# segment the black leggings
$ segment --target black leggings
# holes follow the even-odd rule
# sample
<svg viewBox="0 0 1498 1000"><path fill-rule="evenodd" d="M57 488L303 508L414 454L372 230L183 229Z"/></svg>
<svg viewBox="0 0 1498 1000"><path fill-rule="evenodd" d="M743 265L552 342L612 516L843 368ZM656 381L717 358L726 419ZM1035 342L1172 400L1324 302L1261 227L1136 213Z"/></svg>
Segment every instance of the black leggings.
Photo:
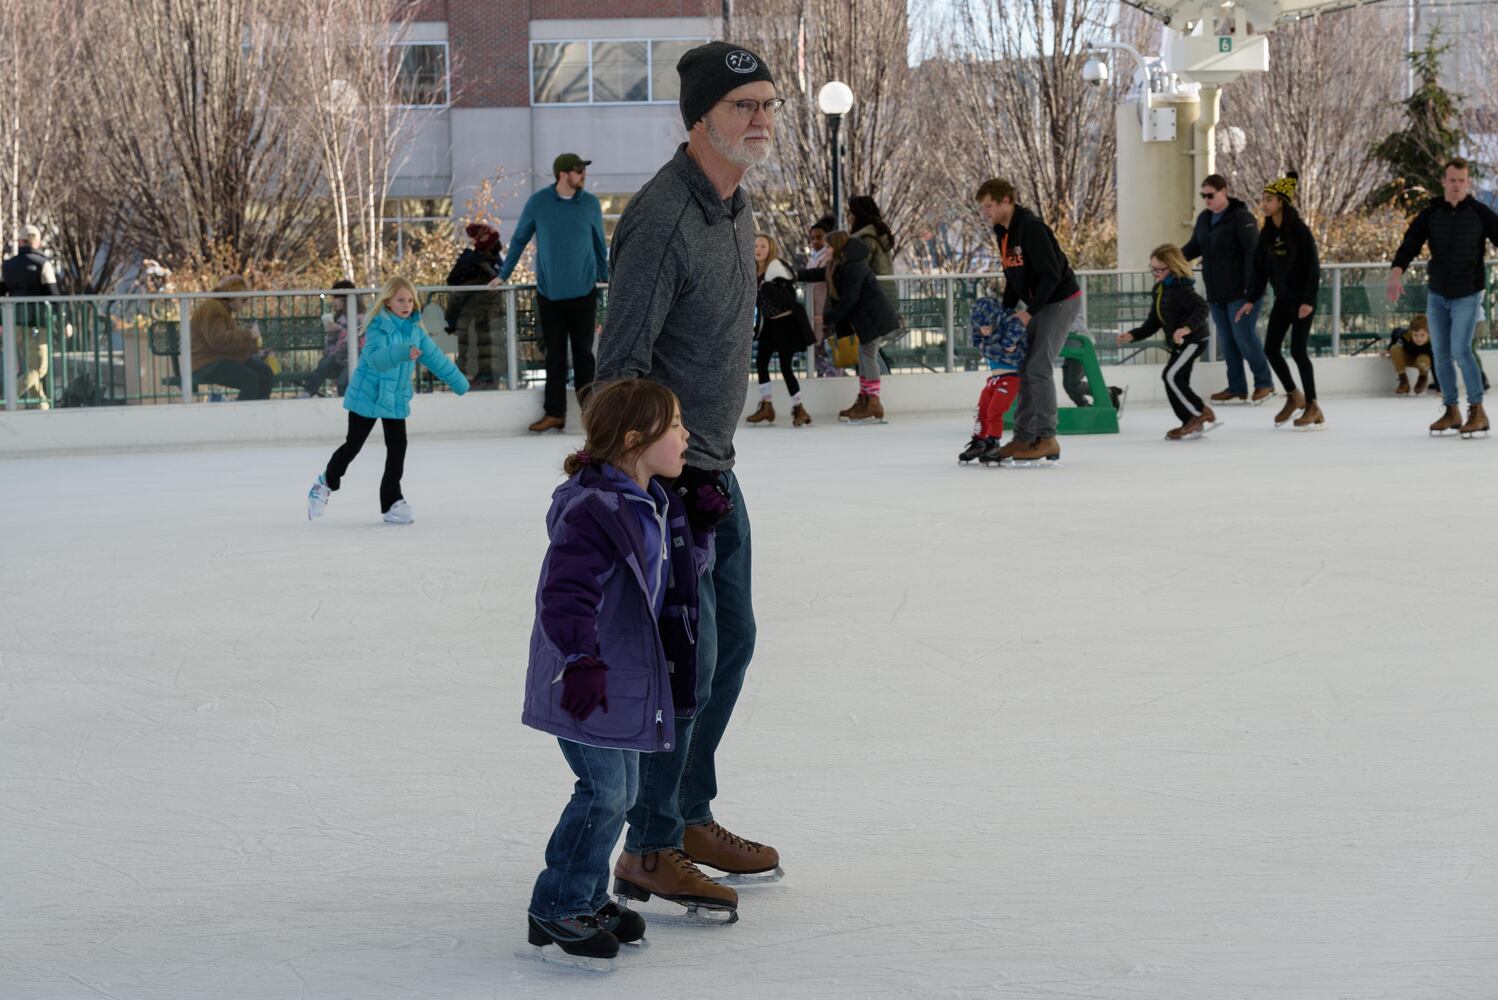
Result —
<svg viewBox="0 0 1498 1000"><path fill-rule="evenodd" d="M381 513L387 512L394 503L402 498L401 482L407 445L406 424L404 419L383 418L382 422L386 454L384 473L380 487ZM339 489L342 477L353 460L359 453L375 425L376 420L350 411L348 415L348 431L346 440L333 454L326 469L325 476L329 489L335 491Z"/></svg>
<svg viewBox="0 0 1498 1000"><path fill-rule="evenodd" d="M776 349L775 338L767 332L759 339L756 358L758 371L758 380L760 385L766 385L771 381L770 364L772 357L778 355L782 375L789 393L793 396L799 394L799 383L793 371L794 358L798 352L794 349L783 345Z"/></svg>
<svg viewBox="0 0 1498 1000"><path fill-rule="evenodd" d="M1270 364L1286 392L1296 391L1296 384L1282 353L1282 346L1287 330L1291 336L1291 354L1300 373L1304 395L1308 403L1316 399L1314 373L1308 350L1308 342L1314 315L1302 319L1298 317L1298 306L1286 300L1276 300L1268 316L1265 349Z"/></svg>
<svg viewBox="0 0 1498 1000"><path fill-rule="evenodd" d="M1201 352L1201 345L1197 343L1188 343L1177 350L1173 350L1162 374L1168 399L1173 410L1183 424L1203 413L1203 402L1190 386L1192 369Z"/></svg>

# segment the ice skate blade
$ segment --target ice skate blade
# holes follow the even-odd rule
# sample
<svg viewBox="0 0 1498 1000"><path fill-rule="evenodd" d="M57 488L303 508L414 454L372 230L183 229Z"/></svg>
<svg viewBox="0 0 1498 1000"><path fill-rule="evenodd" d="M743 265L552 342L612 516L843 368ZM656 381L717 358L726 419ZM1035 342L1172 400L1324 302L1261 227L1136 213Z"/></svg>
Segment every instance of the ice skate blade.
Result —
<svg viewBox="0 0 1498 1000"><path fill-rule="evenodd" d="M1316 423L1292 428L1298 432L1322 431L1326 428L1324 423L1319 422Z"/></svg>
<svg viewBox="0 0 1498 1000"><path fill-rule="evenodd" d="M1000 467L1010 469L1060 468L1062 464L1060 458L1041 459L1019 460L1012 458L1005 458L999 463Z"/></svg>
<svg viewBox="0 0 1498 1000"><path fill-rule="evenodd" d="M1470 440L1479 437L1486 438L1490 435L1488 430L1479 430L1481 431L1467 432L1460 433L1460 437L1464 440Z"/></svg>
<svg viewBox="0 0 1498 1000"><path fill-rule="evenodd" d="M772 871L746 874L732 873L715 876L712 880L721 885L733 887L740 887L773 884L782 880L785 874L782 868L777 865Z"/></svg>
<svg viewBox="0 0 1498 1000"><path fill-rule="evenodd" d="M517 958L532 960L560 969L602 975L609 975L616 971L616 960L569 955L553 945L530 945L526 949L515 952Z"/></svg>
<svg viewBox="0 0 1498 1000"><path fill-rule="evenodd" d="M656 896L658 903L670 905L670 910L656 904L648 908L641 907L637 901L616 893L616 900L621 907L630 908L643 915L650 926L661 925L705 927L725 927L737 922L739 918L736 909L689 902L680 903Z"/></svg>
<svg viewBox="0 0 1498 1000"><path fill-rule="evenodd" d="M883 418L865 418L861 419L854 419L842 420L850 426L875 425L880 425L887 424L887 420Z"/></svg>

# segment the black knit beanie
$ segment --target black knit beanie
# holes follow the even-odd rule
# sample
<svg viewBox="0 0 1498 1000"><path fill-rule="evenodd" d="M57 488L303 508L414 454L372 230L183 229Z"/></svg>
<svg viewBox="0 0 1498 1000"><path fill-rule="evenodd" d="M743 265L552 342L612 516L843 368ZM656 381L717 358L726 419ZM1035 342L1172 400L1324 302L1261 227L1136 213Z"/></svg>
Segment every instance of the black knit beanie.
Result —
<svg viewBox="0 0 1498 1000"><path fill-rule="evenodd" d="M761 58L743 47L717 40L691 49L680 58L676 68L680 78L680 107L685 125L689 129L710 110L714 104L728 93L748 83L759 81L775 82Z"/></svg>

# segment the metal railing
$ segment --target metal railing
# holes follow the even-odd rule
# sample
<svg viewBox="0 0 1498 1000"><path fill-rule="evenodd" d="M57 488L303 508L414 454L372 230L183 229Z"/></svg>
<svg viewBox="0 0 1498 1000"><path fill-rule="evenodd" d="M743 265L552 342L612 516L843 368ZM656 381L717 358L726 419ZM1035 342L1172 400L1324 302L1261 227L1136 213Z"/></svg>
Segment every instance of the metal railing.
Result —
<svg viewBox="0 0 1498 1000"><path fill-rule="evenodd" d="M230 391L201 378L182 378L193 371L192 312L201 299L235 299L238 323L260 329L263 356L274 369L274 395L301 395L322 371L330 389L357 365L358 337L348 337L342 366L328 364L327 314L344 312L355 330L375 290L243 292L228 296L208 292L0 299L0 324L3 328L3 390L6 410L77 406L183 404L226 398ZM422 287L423 324L442 350L456 359L476 388L524 389L545 380L545 364L533 285ZM904 331L881 346L891 372L976 370L982 366L978 350L970 345L969 324L973 302L982 297L1001 297L1002 279L999 274L908 274L882 277L904 321ZM1406 273L1403 295L1392 305L1386 298L1387 263L1325 265L1310 347L1317 356L1338 356L1382 352L1393 327L1403 325L1427 303L1423 264ZM1151 303L1152 276L1138 271L1079 271L1085 321L1104 365L1156 361L1164 340L1117 347L1112 334L1141 323ZM1498 292L1498 264L1490 264L1483 316L1492 317ZM454 332L447 332L443 315L452 295L466 295ZM1478 328L1479 346L1495 346L1494 326L1484 320ZM417 391L442 391L441 382L419 375ZM599 286L599 324L607 308L607 286ZM799 361L808 373L815 368L810 350ZM1215 360L1217 337L1211 337L1208 360Z"/></svg>

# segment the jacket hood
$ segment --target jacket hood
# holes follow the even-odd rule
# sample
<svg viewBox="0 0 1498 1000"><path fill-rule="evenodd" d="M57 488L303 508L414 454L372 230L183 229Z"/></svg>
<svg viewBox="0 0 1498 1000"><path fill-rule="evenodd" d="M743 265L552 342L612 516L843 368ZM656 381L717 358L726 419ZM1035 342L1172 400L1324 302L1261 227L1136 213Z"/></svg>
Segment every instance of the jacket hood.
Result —
<svg viewBox="0 0 1498 1000"><path fill-rule="evenodd" d="M879 233L875 226L869 224L852 233L851 235L860 239L866 236L872 238L884 248L887 252L893 249L893 241L892 236Z"/></svg>
<svg viewBox="0 0 1498 1000"><path fill-rule="evenodd" d="M868 246L860 239L855 236L849 239L844 249L843 255L846 262L867 261L869 254Z"/></svg>

